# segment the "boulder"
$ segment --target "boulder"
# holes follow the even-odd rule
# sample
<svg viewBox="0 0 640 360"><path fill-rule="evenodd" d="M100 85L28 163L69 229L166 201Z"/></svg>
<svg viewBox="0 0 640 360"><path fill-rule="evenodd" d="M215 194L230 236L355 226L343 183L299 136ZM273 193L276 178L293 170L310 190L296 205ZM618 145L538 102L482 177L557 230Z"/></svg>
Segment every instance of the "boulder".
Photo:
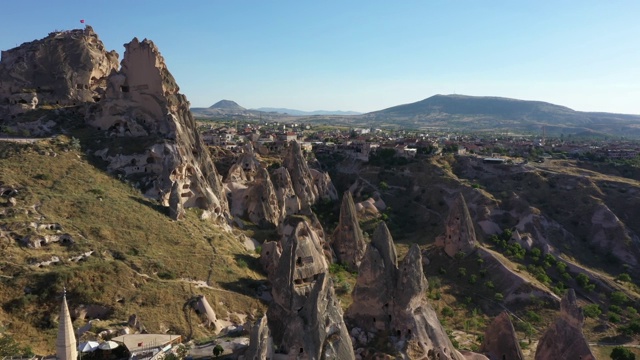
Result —
<svg viewBox="0 0 640 360"><path fill-rule="evenodd" d="M582 331L582 327L584 322L584 316L582 310L578 305L575 293L573 289L569 289L561 301L560 306L560 313L553 324L551 324L538 343L535 355L535 360L567 359L572 358L586 360L594 360L596 359L590 349Z"/></svg>
<svg viewBox="0 0 640 360"><path fill-rule="evenodd" d="M346 191L343 196L340 212L339 222L333 234L331 244L338 261L346 266L352 271L357 271L366 250L366 244L363 233L360 227L353 199L350 192Z"/></svg>

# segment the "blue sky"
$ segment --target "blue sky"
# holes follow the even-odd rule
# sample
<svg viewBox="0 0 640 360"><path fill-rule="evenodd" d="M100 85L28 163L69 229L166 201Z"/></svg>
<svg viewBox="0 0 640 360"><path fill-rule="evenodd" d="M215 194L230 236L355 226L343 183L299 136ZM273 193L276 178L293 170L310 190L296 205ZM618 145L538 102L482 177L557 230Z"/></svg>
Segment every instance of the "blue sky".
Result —
<svg viewBox="0 0 640 360"><path fill-rule="evenodd" d="M326 1L257 1L229 0L174 1L115 0L107 1L33 0L27 5L17 1L3 1L0 11L0 49L8 49L25 42L44 37L51 31L80 28L80 18L92 25L107 47L123 55L123 45L134 37L151 39L158 45L170 70L193 106L208 106L222 99L234 100L244 107L285 107L303 110L351 110L365 112L420 100L436 94L487 95L546 101L585 111L602 111L640 114L640 1L571 1L480 0Z"/></svg>

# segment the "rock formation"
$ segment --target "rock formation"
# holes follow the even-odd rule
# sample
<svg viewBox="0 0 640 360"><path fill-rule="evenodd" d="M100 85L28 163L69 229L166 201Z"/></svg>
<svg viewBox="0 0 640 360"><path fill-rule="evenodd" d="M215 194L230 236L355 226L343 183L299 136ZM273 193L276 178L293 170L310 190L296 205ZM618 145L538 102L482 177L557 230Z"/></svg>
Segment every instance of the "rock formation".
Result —
<svg viewBox="0 0 640 360"><path fill-rule="evenodd" d="M398 350L410 358L464 359L463 355L455 349L426 298L427 282L422 269L422 256L419 248L415 243L399 266L393 241L386 225L382 222L376 230L366 252L361 264L356 285L353 292L353 302L345 314L346 320L355 327L367 333L388 334ZM367 342L373 340L368 336L362 339ZM361 340L359 346L367 346Z"/></svg>
<svg viewBox="0 0 640 360"><path fill-rule="evenodd" d="M271 337L267 322L268 322L266 315L256 322L251 331L250 338L250 344L244 356L244 360L261 360L272 359L274 354L273 341Z"/></svg>
<svg viewBox="0 0 640 360"><path fill-rule="evenodd" d="M299 216L292 219L287 219L287 231L282 240L282 252L278 260L277 267L269 278L272 284L273 300L267 311L267 318L276 353L285 354L290 357L309 359L355 359L350 338L342 317L342 312L333 288L333 284L328 272L328 268L319 239L311 227L303 217Z"/></svg>
<svg viewBox="0 0 640 360"><path fill-rule="evenodd" d="M118 67L118 56L115 51L107 52L96 34L89 25L84 29L51 32L46 38L25 43L13 49L2 51L0 65L0 104L0 117L25 112L42 105L58 105L62 106L77 105L87 102L99 101L106 84L106 77Z"/></svg>
<svg viewBox="0 0 640 360"><path fill-rule="evenodd" d="M273 228L277 226L284 217L284 211L281 206L275 189L268 172L260 163L255 154L251 145L247 145L244 149L245 151L234 165L230 169L225 184L230 194L231 204L230 209L232 215L247 219L259 226L265 228Z"/></svg>
<svg viewBox="0 0 640 360"><path fill-rule="evenodd" d="M113 71L109 77L106 92L100 102L90 107L86 115L87 123L111 136L128 138L126 148L115 153L111 148L96 153L108 162L108 170L127 178L135 178L138 186L146 196L160 200L165 206L170 206L173 219L180 219L183 215L183 208L196 207L205 210L204 216L218 218L228 216L228 206L221 180L217 173L209 153L196 130L196 124L189 110L189 104L185 96L179 93L179 87L165 65L164 60L154 43L146 39L141 42L134 38L132 42L125 45L126 51L119 71Z"/></svg>
<svg viewBox="0 0 640 360"><path fill-rule="evenodd" d="M282 209L284 217L298 213L302 206L299 198L294 189L289 172L286 168L282 167L275 170L271 173L273 185L276 191L276 196L278 200L279 207Z"/></svg>
<svg viewBox="0 0 640 360"><path fill-rule="evenodd" d="M216 317L215 313L211 306L204 295L200 295L194 305L194 307L197 312L204 321L204 325L207 327L215 327Z"/></svg>
<svg viewBox="0 0 640 360"><path fill-rule="evenodd" d="M485 331L484 340L480 348L480 352L488 355L490 359L501 359L524 360L524 356L522 353L513 325L507 312L504 311L496 317Z"/></svg>
<svg viewBox="0 0 640 360"><path fill-rule="evenodd" d="M346 266L352 271L357 271L366 249L366 244L363 233L360 227L353 199L350 192L346 191L343 196L340 212L339 222L333 234L331 243L338 261Z"/></svg>
<svg viewBox="0 0 640 360"><path fill-rule="evenodd" d="M561 307L559 316L556 320L547 330L539 341L536 349L535 360L569 359L596 360L590 349L582 331L582 327L584 322L584 316L581 309L577 304L575 292L570 288L561 301L560 306Z"/></svg>
<svg viewBox="0 0 640 360"><path fill-rule="evenodd" d="M476 249L476 237L473 222L462 193L458 193L458 195L451 206L449 214L445 223L445 234L436 239L436 245L443 247L446 254L452 257L459 253L467 255Z"/></svg>
<svg viewBox="0 0 640 360"><path fill-rule="evenodd" d="M331 200L337 200L338 198L336 190L327 174L314 169L310 169L299 144L295 141L291 141L283 160L283 166L289 173L293 189L299 200L302 208L308 207L314 204L320 199Z"/></svg>
<svg viewBox="0 0 640 360"><path fill-rule="evenodd" d="M296 141L292 141L283 160L283 167L287 169L289 173L291 182L294 190L301 203L301 207L305 208L314 204L319 197L319 193L312 176L306 160L303 155L300 145Z"/></svg>

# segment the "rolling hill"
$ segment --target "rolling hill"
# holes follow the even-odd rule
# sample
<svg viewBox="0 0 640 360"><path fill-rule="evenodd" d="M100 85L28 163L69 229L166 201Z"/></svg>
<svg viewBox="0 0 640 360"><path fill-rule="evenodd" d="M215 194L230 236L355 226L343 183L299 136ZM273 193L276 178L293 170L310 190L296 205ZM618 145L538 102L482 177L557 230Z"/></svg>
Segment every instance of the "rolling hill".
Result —
<svg viewBox="0 0 640 360"><path fill-rule="evenodd" d="M444 127L452 129L480 131L503 130L537 131L544 125L549 133L585 133L590 134L640 136L640 115L633 115L593 112L579 112L566 107L539 101L530 101L496 97L482 97L459 95L436 95L420 101L397 106L369 113L362 116L365 121L377 124L393 124L408 127Z"/></svg>

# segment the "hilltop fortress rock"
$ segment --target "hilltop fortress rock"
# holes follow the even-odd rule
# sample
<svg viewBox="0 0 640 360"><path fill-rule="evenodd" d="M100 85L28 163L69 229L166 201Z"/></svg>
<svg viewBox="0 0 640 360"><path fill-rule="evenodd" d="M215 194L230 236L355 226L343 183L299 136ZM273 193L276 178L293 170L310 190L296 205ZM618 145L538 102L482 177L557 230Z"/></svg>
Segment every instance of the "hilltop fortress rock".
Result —
<svg viewBox="0 0 640 360"><path fill-rule="evenodd" d="M109 77L105 95L100 101L89 108L86 118L88 124L105 132L110 136L128 138L126 150L105 149L97 154L107 161L109 171L138 181L137 186L149 197L160 200L165 206L170 206L173 219L180 219L183 215L183 208L196 207L205 210L204 217L225 218L229 211L221 180L210 156L196 129L196 124L189 110L189 104L185 96L179 93L179 88L166 66L163 58L153 42L145 39L141 42L134 38L131 42L125 45L126 49L120 71L113 71Z"/></svg>
<svg viewBox="0 0 640 360"><path fill-rule="evenodd" d="M331 244L339 262L346 265L352 271L357 271L366 250L366 244L363 233L360 227L354 202L350 192L346 191L343 196L340 212L339 223L334 232Z"/></svg>
<svg viewBox="0 0 640 360"><path fill-rule="evenodd" d="M0 65L0 114L0 118L28 111L43 105L58 105L63 106L78 105L88 102L99 101L104 91L107 76L118 67L118 54L114 51L107 52L102 42L89 25L84 29L51 32L46 38L25 43L13 49L2 51Z"/></svg>
<svg viewBox="0 0 640 360"><path fill-rule="evenodd" d="M445 234L436 238L436 245L444 248L445 253L449 256L453 257L460 253L467 255L474 251L476 247L476 236L472 218L471 217L466 203L463 194L459 192L450 209L449 214L445 223Z"/></svg>
<svg viewBox="0 0 640 360"><path fill-rule="evenodd" d="M318 237L305 219L300 216L287 221L286 233L283 237L281 253L271 258L277 261L277 266L270 271L269 278L272 284L273 300L267 311L267 320L276 353L283 354L288 358L313 359L355 359L349 334L342 317L342 312L333 288L333 283L328 273L328 266ZM251 356L266 352L252 344ZM268 341L260 340L260 344L268 344Z"/></svg>
<svg viewBox="0 0 640 360"><path fill-rule="evenodd" d="M539 341L536 349L535 360L567 359L572 358L587 360L594 360L596 359L590 349L582 331L582 327L584 322L584 316L582 310L577 304L575 291L570 288L561 301L560 306L560 312L559 316L556 320L547 330Z"/></svg>
<svg viewBox="0 0 640 360"><path fill-rule="evenodd" d="M439 321L435 312L428 302L426 296L428 284L422 269L422 256L419 248L415 243L398 267L396 252L392 237L383 221L376 230L370 243L360 266L358 277L353 293L353 302L344 316L348 322L357 328L356 332L373 333L386 332L398 350L409 358L450 359L462 360L466 358L455 349ZM367 343L372 338L365 338ZM358 345L367 346L366 342ZM477 358L478 354L471 354Z"/></svg>

